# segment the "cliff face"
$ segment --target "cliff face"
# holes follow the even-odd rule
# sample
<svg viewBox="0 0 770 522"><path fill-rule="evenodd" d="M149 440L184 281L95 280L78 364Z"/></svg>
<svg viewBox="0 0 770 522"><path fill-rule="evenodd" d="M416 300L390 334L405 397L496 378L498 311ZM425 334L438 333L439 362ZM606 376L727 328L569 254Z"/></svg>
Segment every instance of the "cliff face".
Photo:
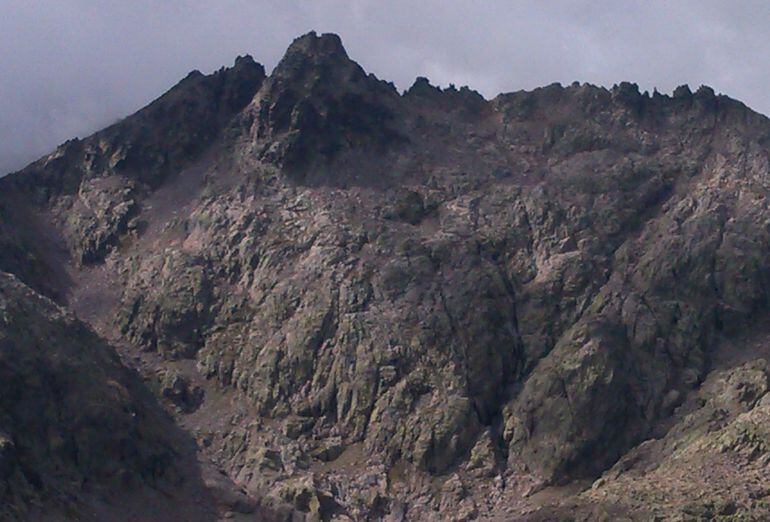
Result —
<svg viewBox="0 0 770 522"><path fill-rule="evenodd" d="M310 34L297 39L269 77L248 57L209 77L194 73L146 109L89 138L68 143L21 172L0 180L0 267L66 306L119 348L199 444L200 458L212 463L252 495L321 519L520 517L559 518L717 514L764 517L761 471L769 441L762 427L767 381L765 344L770 244L768 189L770 121L708 88L649 96L626 82L610 90L589 85L553 86L486 99L467 88L440 90L421 78L403 95L350 60L336 36ZM718 461L726 480L713 489L683 469ZM664 499L660 494L666 479L682 486ZM592 489L576 494L581 486L605 473Z"/></svg>

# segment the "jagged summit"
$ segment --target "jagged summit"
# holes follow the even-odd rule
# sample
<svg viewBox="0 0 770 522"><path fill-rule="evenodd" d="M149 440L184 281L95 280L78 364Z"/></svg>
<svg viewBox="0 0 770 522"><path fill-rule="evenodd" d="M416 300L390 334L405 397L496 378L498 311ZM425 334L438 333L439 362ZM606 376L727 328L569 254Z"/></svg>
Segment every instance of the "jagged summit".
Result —
<svg viewBox="0 0 770 522"><path fill-rule="evenodd" d="M118 170L132 171L145 183L157 183L180 165L179 159L160 157L151 148L179 151L187 158L195 158L232 122L249 127L252 134L253 154L296 171L308 170L314 151L319 158L333 159L350 144L359 142L383 150L395 143L407 143L409 139L401 125L394 125L398 113L414 113L414 109L399 100L394 86L367 73L349 57L338 34L310 32L295 39L269 77L262 66L249 55L238 56L233 67L223 68L208 77L196 70L146 108L85 140L71 140L48 159L59 163L80 157L89 144L111 140L110 135L155 143L122 145L124 159L112 158ZM524 99L546 103L565 103L564 95L577 107L592 98L589 106L595 109L614 101L631 108L640 116L646 108L656 114L666 107L683 107L670 104L675 101L694 103L702 109L716 110L720 107L746 108L741 104L702 85L694 94L687 85L679 86L672 95L640 93L636 83L622 82L608 89L587 84L576 84L566 87L556 84L529 92L504 93L491 100L491 104L507 111ZM418 77L410 88L403 93L403 98L421 98L425 104L430 100L444 111L460 110L467 115L485 115L488 105L481 95L467 87L442 89L433 86L426 77ZM65 175L46 182L46 186L66 190L69 177ZM308 128L307 134L325 135L323 140L304 139L302 129ZM152 136L145 131L157 120L161 124ZM187 137L168 131L172 127L184 130ZM145 158L139 161L132 159L129 149ZM247 118L234 119L244 108L249 114ZM163 142L173 133L178 143ZM155 156L155 165L145 165L149 156ZM76 184L83 174L75 172L72 182ZM24 171L36 171L37 162ZM106 172L105 168L97 168L96 172ZM231 136L240 131L228 130Z"/></svg>
<svg viewBox="0 0 770 522"><path fill-rule="evenodd" d="M343 81L354 82L363 80L366 75L361 67L348 57L340 38L334 34L326 34L319 36L314 31L294 40L271 74L271 84L281 84L285 82L295 82L295 87L304 82L311 82L314 74L331 82L339 82Z"/></svg>
<svg viewBox="0 0 770 522"><path fill-rule="evenodd" d="M317 35L312 31L294 41L252 102L253 125L252 130L252 144L255 155L297 173L302 180L312 164L321 167L350 147L370 146L377 148L399 140L398 131L391 125L398 96L393 86L365 73L359 65L348 57L338 36L331 34Z"/></svg>
<svg viewBox="0 0 770 522"><path fill-rule="evenodd" d="M339 35L332 33L324 33L319 36L316 31L310 31L294 40L285 53L286 58L300 54L318 57L322 57L349 58L341 40Z"/></svg>

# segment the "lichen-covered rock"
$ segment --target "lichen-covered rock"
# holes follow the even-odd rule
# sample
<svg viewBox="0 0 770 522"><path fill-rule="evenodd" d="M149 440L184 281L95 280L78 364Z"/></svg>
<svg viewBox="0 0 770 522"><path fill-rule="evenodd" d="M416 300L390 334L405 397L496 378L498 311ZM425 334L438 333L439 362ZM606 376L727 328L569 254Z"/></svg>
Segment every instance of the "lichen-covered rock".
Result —
<svg viewBox="0 0 770 522"><path fill-rule="evenodd" d="M127 288L124 298L125 304L116 321L121 332L136 345L159 351L170 358L193 357L203 344L202 331L206 326L211 312L212 292L209 271L204 260L177 251L165 257L141 260L135 276L142 286Z"/></svg>
<svg viewBox="0 0 770 522"><path fill-rule="evenodd" d="M90 263L101 260L107 255L109 248L116 246L121 236L127 233L130 218L137 212L137 202L135 198L135 182L120 176L107 177L84 180L76 197L71 200L72 206L66 211L67 221L64 228L71 236L69 240L71 249L79 263Z"/></svg>

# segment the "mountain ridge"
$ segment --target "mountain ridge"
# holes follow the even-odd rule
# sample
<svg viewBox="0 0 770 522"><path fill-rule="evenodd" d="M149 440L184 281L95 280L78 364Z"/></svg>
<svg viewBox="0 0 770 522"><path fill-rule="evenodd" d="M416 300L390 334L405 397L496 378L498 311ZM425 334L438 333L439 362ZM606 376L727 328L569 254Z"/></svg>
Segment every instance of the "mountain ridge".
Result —
<svg viewBox="0 0 770 522"><path fill-rule="evenodd" d="M591 83L575 81L565 87L561 82L556 82L529 90L522 90L501 92L488 99L468 86L462 86L459 90L463 92L468 92L488 102L492 102L499 98L536 92L548 89L562 89L588 88L602 91L606 94L615 92L627 97L636 98L640 97L648 99L675 99L691 101L695 98L699 98L703 100L717 98L729 103L744 107L761 116L766 116L760 112L755 111L740 101L725 94L716 94L713 88L702 84L694 93L688 84L683 84L673 90L671 94L662 93L655 88L652 94L647 91L641 92L639 87L636 83L629 81L622 81L609 87ZM424 92L444 93L458 91L453 83L444 88L430 84L430 80L426 77L418 76L410 87L402 90L399 96L404 96L416 88L428 87ZM316 38L322 40L327 37L336 42L336 48L348 58L347 54L338 35L331 33L322 33L319 38L317 31L311 31L297 38L294 44ZM83 138L74 138L60 145L57 149L66 145L71 141L77 142L84 140L119 124L123 120L132 116L144 109L140 109L130 115L120 118L117 122L91 134ZM227 68L223 67L209 75L204 74L198 69L192 69L180 83L189 79L220 73ZM255 60L249 53L236 58L236 66L240 60L247 62ZM399 92L395 85L390 82L379 80L386 85L390 86L395 93ZM4 173L3 177L28 169L30 165L18 170ZM255 63L264 72L263 64ZM158 99L162 98L167 93L163 93ZM367 74L376 78L373 73ZM278 68L278 63L274 68Z"/></svg>

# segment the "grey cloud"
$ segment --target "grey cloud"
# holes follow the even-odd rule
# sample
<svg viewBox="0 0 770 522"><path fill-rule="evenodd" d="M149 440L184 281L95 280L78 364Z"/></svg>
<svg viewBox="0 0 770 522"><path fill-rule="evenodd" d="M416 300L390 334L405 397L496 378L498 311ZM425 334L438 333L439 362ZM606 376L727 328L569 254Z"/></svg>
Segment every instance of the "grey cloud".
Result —
<svg viewBox="0 0 770 522"><path fill-rule="evenodd" d="M338 0L295 1L197 0L1 0L0 13L0 173L16 169L71 137L86 135L147 104L194 68L208 72L232 62L236 55L250 53L270 70L293 38L312 29L340 34L350 55L366 69L406 89L417 75L426 75L436 84L468 84L490 98L500 92L530 88L554 82L584 81L609 86L624 80L636 82L644 89L668 92L681 83L707 84L767 114L770 110L768 58L770 4L762 1L720 2L703 0L659 1L545 1Z"/></svg>

